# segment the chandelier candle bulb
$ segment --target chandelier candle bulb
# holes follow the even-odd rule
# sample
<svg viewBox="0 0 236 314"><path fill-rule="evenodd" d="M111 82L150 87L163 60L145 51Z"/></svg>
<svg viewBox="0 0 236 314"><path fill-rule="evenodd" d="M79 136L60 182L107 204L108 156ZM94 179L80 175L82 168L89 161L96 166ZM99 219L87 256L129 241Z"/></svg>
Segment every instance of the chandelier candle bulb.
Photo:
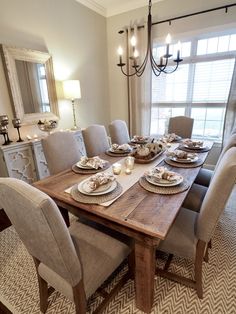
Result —
<svg viewBox="0 0 236 314"><path fill-rule="evenodd" d="M136 46L137 41L135 36L133 36L132 35L131 39L130 43L131 41L131 46L134 47Z"/></svg>
<svg viewBox="0 0 236 314"><path fill-rule="evenodd" d="M118 52L117 50L119 57L119 63L122 64L122 60L123 50L121 46L119 46L118 48Z"/></svg>
<svg viewBox="0 0 236 314"><path fill-rule="evenodd" d="M181 59L180 58L181 42L179 41L178 40L177 47L177 60Z"/></svg>

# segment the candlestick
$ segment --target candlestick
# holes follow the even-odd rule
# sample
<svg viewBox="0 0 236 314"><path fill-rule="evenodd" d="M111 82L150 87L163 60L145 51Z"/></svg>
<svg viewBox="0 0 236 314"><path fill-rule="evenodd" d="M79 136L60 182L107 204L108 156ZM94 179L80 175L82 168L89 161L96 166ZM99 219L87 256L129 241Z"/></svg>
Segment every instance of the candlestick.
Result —
<svg viewBox="0 0 236 314"><path fill-rule="evenodd" d="M21 138L19 129L21 126L21 120L18 118L13 119L12 122L15 129L16 127L18 134L18 138L17 142L23 142L22 138Z"/></svg>

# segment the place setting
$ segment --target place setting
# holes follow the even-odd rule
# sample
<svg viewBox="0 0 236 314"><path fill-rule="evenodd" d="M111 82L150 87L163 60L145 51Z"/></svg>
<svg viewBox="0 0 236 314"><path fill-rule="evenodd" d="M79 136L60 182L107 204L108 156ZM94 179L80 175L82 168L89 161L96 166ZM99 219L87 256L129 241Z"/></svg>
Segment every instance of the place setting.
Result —
<svg viewBox="0 0 236 314"><path fill-rule="evenodd" d="M145 172L143 176L139 179L139 184L146 190L153 193L165 195L177 194L182 192L188 189L189 188L189 184L187 180L181 175L175 172L169 170L165 167L161 166L162 167L154 167Z"/></svg>
<svg viewBox="0 0 236 314"><path fill-rule="evenodd" d="M179 147L179 149L183 150L184 151L191 152L195 151L193 152L200 153L207 152L211 149L206 145L205 145L203 141L197 140L188 139L184 139Z"/></svg>
<svg viewBox="0 0 236 314"><path fill-rule="evenodd" d="M122 189L121 185L117 182L116 177L112 174L108 172L101 172L103 173L98 173L84 180L79 183L74 185L71 189L70 193L73 199L77 201L82 203L95 204L101 204L108 201L111 201L122 193Z"/></svg>
<svg viewBox="0 0 236 314"><path fill-rule="evenodd" d="M72 171L79 174L92 174L103 171L109 168L110 164L108 161L104 160L97 156L93 157L90 157L82 156L78 162L72 166Z"/></svg>
<svg viewBox="0 0 236 314"><path fill-rule="evenodd" d="M202 159L200 158L199 157L197 153L191 153L180 150L174 150L176 151L168 152L166 153L166 157L167 156L164 161L171 166L179 168L194 168L202 165L203 163Z"/></svg>
<svg viewBox="0 0 236 314"><path fill-rule="evenodd" d="M172 143L176 142L180 142L182 139L182 137L174 133L168 133L170 134L165 134L161 139L160 137L160 141L162 141L164 143L168 144L174 142Z"/></svg>
<svg viewBox="0 0 236 314"><path fill-rule="evenodd" d="M113 157L124 157L131 153L133 148L128 144L121 144L123 145L116 144L112 144L110 148L106 151L106 154Z"/></svg>

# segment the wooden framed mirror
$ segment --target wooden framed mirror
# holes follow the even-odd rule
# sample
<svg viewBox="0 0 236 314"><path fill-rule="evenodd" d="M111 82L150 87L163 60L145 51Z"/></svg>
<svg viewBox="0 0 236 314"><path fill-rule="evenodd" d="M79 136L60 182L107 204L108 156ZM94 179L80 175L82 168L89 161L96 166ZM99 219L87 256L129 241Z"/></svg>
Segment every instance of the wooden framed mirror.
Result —
<svg viewBox="0 0 236 314"><path fill-rule="evenodd" d="M7 81L8 88L14 114L15 118L20 118L23 124L34 124L41 120L49 119L58 120L59 116L55 82L53 70L52 58L48 53L32 50L1 45L0 46L4 69Z"/></svg>

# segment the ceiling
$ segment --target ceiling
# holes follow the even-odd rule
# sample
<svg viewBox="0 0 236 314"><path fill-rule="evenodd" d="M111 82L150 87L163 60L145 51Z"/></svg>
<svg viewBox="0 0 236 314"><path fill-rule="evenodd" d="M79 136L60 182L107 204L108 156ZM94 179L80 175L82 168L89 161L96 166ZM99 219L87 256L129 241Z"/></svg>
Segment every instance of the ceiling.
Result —
<svg viewBox="0 0 236 314"><path fill-rule="evenodd" d="M135 9L149 5L148 4L148 0L75 0L78 2L84 5L98 13L106 17L112 16L115 15L129 11ZM153 0L152 3L155 3L164 0Z"/></svg>

